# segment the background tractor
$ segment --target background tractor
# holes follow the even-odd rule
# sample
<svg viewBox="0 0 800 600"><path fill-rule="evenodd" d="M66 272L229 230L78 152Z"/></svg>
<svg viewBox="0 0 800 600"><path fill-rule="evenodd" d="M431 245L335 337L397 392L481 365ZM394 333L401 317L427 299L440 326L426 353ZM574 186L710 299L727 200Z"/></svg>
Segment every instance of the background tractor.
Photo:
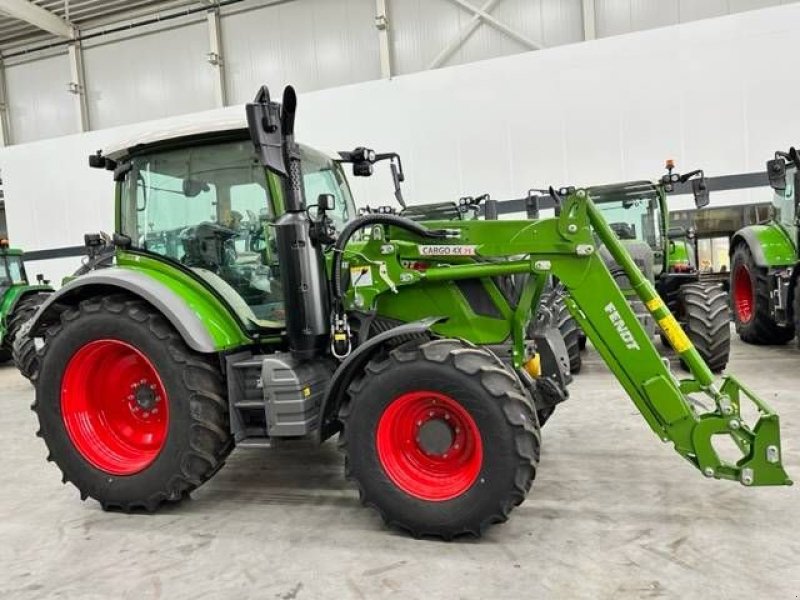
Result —
<svg viewBox="0 0 800 600"><path fill-rule="evenodd" d="M731 260L731 298L736 330L743 341L754 344L785 344L794 338L800 324L800 272L798 268L798 202L797 187L800 182L800 156L794 147L788 153L776 151L775 158L767 162L767 174L774 193L771 217L767 223L745 227L734 234L730 244Z"/></svg>
<svg viewBox="0 0 800 600"><path fill-rule="evenodd" d="M479 535L491 524L505 520L531 489L540 458L541 422L564 397L543 373L558 350L547 334L530 341L527 327L551 276L562 282L568 307L656 435L708 477L738 481L747 486L790 484L782 465L778 415L730 375L718 381L583 189L563 197L560 217L535 221L449 220L420 222L379 211L344 220L352 205L339 163L295 143L296 95L289 87L278 104L264 87L246 108L248 130L226 128L177 141L164 139L94 156L91 164L112 170L118 185L114 264L79 276L50 298L30 323L30 334L41 339L34 406L49 456L85 498L93 497L106 509L149 510L183 497L216 474L235 445L269 445L307 438L323 441L338 435L348 477L354 481L365 504L376 508L387 523L419 536ZM664 364L596 249L604 244L693 375L679 382ZM742 456L733 462L718 455L713 442L722 435L733 441ZM527 276L514 298L503 293L497 282L508 276ZM746 403L755 406L754 420L743 420L739 408Z"/></svg>
<svg viewBox="0 0 800 600"><path fill-rule="evenodd" d="M659 295L684 329L707 364L715 372L722 371L728 363L730 348L730 322L727 295L720 284L701 281L687 231L682 228L670 228L667 198L675 184L691 181L697 209L708 205L709 196L702 171L694 171L681 176L673 172L674 165L668 161L666 175L657 182L640 181L587 188L587 192L609 223L616 236L624 245L643 274L655 287ZM639 299L632 285L608 251L603 249L601 254L648 332L655 333L656 325L647 308ZM668 337L662 332L660 337L665 346L671 347Z"/></svg>
<svg viewBox="0 0 800 600"><path fill-rule="evenodd" d="M6 240L0 240L0 363L7 362L12 359L12 350L14 341L23 325L34 315L36 311L52 292L52 288L45 284L31 285L27 277L23 260L22 250L10 249Z"/></svg>

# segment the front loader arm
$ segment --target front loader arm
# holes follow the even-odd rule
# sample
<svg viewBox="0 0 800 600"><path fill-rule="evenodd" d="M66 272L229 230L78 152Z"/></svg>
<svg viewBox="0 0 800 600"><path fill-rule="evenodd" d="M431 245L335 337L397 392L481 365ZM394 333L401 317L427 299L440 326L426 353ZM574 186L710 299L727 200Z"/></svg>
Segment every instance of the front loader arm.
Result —
<svg viewBox="0 0 800 600"><path fill-rule="evenodd" d="M559 222L559 232L567 239L574 238L577 245L588 225L625 272L633 289L649 310L672 346L689 368L693 378L678 381L662 359L599 256L592 251L583 270L575 268L572 256L553 261L553 272L568 289L567 306L653 430L665 441L671 441L678 452L709 477L738 480L745 485L778 485L791 483L781 464L779 418L766 404L731 376L727 376L717 385L712 373L652 285L636 266L599 211L583 190L579 190L566 200ZM741 458L734 463L725 461L715 449L714 440L729 435L741 452ZM740 406L746 399L754 404L759 415L756 423L748 423L742 418Z"/></svg>
<svg viewBox="0 0 800 600"><path fill-rule="evenodd" d="M459 229L459 237L434 246L395 229L348 246L344 254L355 274L361 269L371 273L348 291L347 304L351 308L379 310L381 296L399 294L401 300L404 286L448 286L462 279L485 279L517 274L531 275L505 331L511 331L515 367L521 368L525 331L532 305L537 303L544 278L554 274L567 289L566 305L654 432L664 441L672 442L677 452L709 477L736 480L747 486L792 484L781 464L779 419L772 409L730 375L718 382L671 313L614 234L585 190L577 190L563 200L559 217L540 221L438 221L425 224L432 228ZM645 304L678 354L690 369L692 377L679 381L661 358L596 249L604 245L629 278L633 289ZM722 458L713 443L726 435L737 445L742 457L732 463ZM748 400L757 408L758 419L750 424L743 417L739 406ZM431 306L409 306L409 314L430 315ZM461 337L480 344L465 330ZM435 316L447 319L447 306ZM426 268L414 267L422 262Z"/></svg>

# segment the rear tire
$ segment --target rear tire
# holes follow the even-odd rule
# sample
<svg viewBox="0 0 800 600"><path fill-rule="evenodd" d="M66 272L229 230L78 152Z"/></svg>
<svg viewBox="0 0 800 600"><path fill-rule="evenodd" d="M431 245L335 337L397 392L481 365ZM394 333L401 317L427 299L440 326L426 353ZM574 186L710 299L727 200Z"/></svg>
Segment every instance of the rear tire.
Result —
<svg viewBox="0 0 800 600"><path fill-rule="evenodd" d="M746 244L738 244L735 249L732 258L730 296L736 331L744 342L760 345L778 345L785 344L795 337L794 326L782 327L776 323L770 310L769 283L766 269L757 266L750 250Z"/></svg>
<svg viewBox="0 0 800 600"><path fill-rule="evenodd" d="M720 285L716 284L693 283L684 285L679 289L679 299L683 312L684 327L688 336L712 372L722 372L728 364L730 350L730 319L727 295Z"/></svg>
<svg viewBox="0 0 800 600"><path fill-rule="evenodd" d="M68 307L61 315L59 323L49 327L41 354L34 406L41 427L37 434L44 439L49 451L48 460L54 461L63 473L63 482L71 481L78 489L82 499L93 497L106 509L154 511L163 502L179 500L210 478L220 468L232 448L225 388L219 366L213 358L193 352L169 323L149 305L126 296L114 295L83 300L78 307Z"/></svg>
<svg viewBox="0 0 800 600"><path fill-rule="evenodd" d="M490 524L505 521L510 511L525 498L535 476L540 447L539 426L530 400L516 377L489 352L457 340L434 340L423 344L402 346L369 362L362 377L350 384L349 401L340 412L344 427L340 442L345 454L346 476L357 484L363 504L376 508L387 524L410 532L414 537L431 536L448 539L465 534L480 536ZM426 428L439 431L435 447L425 445Z"/></svg>
<svg viewBox="0 0 800 600"><path fill-rule="evenodd" d="M38 364L38 358L34 340L28 335L25 326L35 314L39 308L50 296L51 292L38 292L24 297L18 304L13 314L9 320L8 338L12 356L16 367L24 377L30 380L34 377Z"/></svg>

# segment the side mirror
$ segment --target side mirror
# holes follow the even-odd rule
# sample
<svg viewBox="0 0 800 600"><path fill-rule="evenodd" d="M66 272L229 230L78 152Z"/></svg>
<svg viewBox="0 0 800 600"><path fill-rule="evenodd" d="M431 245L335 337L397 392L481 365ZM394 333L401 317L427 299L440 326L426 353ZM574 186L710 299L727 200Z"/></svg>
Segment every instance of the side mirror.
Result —
<svg viewBox="0 0 800 600"><path fill-rule="evenodd" d="M688 232L685 227L681 226L674 226L670 227L667 233L668 240L682 239L688 237Z"/></svg>
<svg viewBox="0 0 800 600"><path fill-rule="evenodd" d="M334 194L329 194L323 193L318 196L317 202L318 210L321 211L333 211L336 206L336 200Z"/></svg>
<svg viewBox="0 0 800 600"><path fill-rule="evenodd" d="M281 118L281 104L271 101L268 86L262 86L252 103L246 104L246 113L249 133L262 166L284 177L288 175L283 149L283 136Z"/></svg>
<svg viewBox="0 0 800 600"><path fill-rule="evenodd" d="M710 201L710 194L704 178L692 180L692 186L696 208L703 208L709 205Z"/></svg>
<svg viewBox="0 0 800 600"><path fill-rule="evenodd" d="M100 168L105 169L106 165L106 160L101 151L99 150L94 154L89 155L89 164L90 168Z"/></svg>
<svg viewBox="0 0 800 600"><path fill-rule="evenodd" d="M786 186L786 162L781 158L775 158L775 159L767 161L767 174L770 186L777 192L785 190Z"/></svg>

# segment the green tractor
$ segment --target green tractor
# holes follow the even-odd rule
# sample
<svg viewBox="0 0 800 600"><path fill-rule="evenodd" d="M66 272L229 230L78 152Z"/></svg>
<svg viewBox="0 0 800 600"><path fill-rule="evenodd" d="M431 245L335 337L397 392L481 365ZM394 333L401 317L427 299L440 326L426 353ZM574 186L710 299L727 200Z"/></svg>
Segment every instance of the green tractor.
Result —
<svg viewBox="0 0 800 600"><path fill-rule="evenodd" d="M731 259L730 284L732 306L736 330L744 342L762 345L785 344L794 338L800 327L800 283L798 227L798 203L800 199L796 191L800 182L800 156L794 147L788 153L776 152L774 159L767 162L767 174L773 193L772 219L767 223L745 227L735 233L730 244Z"/></svg>
<svg viewBox="0 0 800 600"><path fill-rule="evenodd" d="M6 240L0 240L0 364L12 360L14 341L25 323L33 316L39 307L53 291L51 287L43 283L38 285L31 285L28 280L23 260L23 254L21 250L9 248Z"/></svg>
<svg viewBox="0 0 800 600"><path fill-rule="evenodd" d="M671 161L667 163L668 172L657 182L639 181L588 188L588 192L616 235L631 255L637 265L684 329L711 371L722 372L728 363L730 350L730 323L727 294L719 284L701 281L689 235L683 228L670 228L667 198L677 183L692 182L696 207L701 208L708 204L709 196L703 172L698 170L682 175L673 172L674 166ZM655 335L657 325L620 266L606 249L601 249L601 254L648 332ZM661 332L660 337L665 346L672 347L666 334Z"/></svg>
<svg viewBox="0 0 800 600"><path fill-rule="evenodd" d="M182 498L213 476L236 445L267 446L303 439L324 441L337 435L345 457L345 475L356 483L363 503L376 508L387 523L417 536L480 535L491 524L503 521L530 491L541 456L540 424L560 399L547 381L545 361L554 354L547 335L531 342L526 329L551 276L563 283L568 307L656 435L707 477L737 481L746 486L791 484L781 462L779 418L767 405L730 375L718 380L619 241L585 189L562 198L560 215L555 219L506 221L466 220L417 221L380 211L345 219L352 206L340 164L297 144L293 135L297 99L291 87L277 103L264 86L246 109L248 128L228 127L193 137L156 140L91 157L91 164L114 171L117 213L114 265L79 276L52 296L31 321L30 334L40 340L34 408L50 457L84 498L95 498L105 509L150 510ZM604 244L693 374L679 381L663 362L596 249ZM714 446L721 436L734 441L742 456L734 462L720 456ZM508 276L526 276L517 297L504 294L497 281ZM739 410L744 403L754 406L756 416L746 421ZM373 157L368 153L352 159L359 170Z"/></svg>

